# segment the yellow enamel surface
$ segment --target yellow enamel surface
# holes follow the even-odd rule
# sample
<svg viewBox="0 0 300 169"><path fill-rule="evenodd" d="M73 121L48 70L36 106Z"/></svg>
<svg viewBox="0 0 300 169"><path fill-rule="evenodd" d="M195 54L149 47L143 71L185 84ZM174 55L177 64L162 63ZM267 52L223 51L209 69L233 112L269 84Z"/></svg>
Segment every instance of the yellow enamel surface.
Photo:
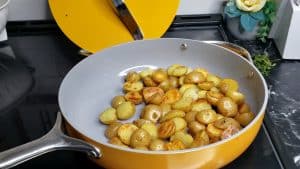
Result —
<svg viewBox="0 0 300 169"><path fill-rule="evenodd" d="M57 23L66 36L78 46L91 52L95 52L107 47L126 42L133 41L132 37L127 29L119 19L117 15L115 14L107 0L49 0L50 9ZM162 36L171 24L175 16L179 4L179 0L150 0L152 1L144 0L126 0L125 2L131 12L142 30L144 34L145 39L152 38L157 38Z"/></svg>
<svg viewBox="0 0 300 169"><path fill-rule="evenodd" d="M227 142L196 151L192 151L183 153L173 154L146 154L123 151L118 149L111 148L96 142L86 137L78 132L74 129L69 126L67 128L70 135L74 136L89 142L98 147L103 151L103 155L100 159L92 160L97 163L97 164L109 169L177 169L199 169L197 168L211 169L223 167L235 159L245 151L252 142L256 136L262 124L264 114L260 114L260 116L256 122L249 128L243 133L237 137L228 140Z"/></svg>

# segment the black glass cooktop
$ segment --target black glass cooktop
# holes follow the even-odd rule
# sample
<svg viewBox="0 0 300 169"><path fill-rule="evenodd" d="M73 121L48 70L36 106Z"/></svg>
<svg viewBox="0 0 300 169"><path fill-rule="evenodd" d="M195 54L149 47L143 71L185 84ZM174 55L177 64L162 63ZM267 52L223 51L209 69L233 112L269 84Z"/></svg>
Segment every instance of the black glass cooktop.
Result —
<svg viewBox="0 0 300 169"><path fill-rule="evenodd" d="M70 42L59 30L55 24L44 22L34 23L9 23L9 40L0 46L0 85L1 89L0 94L0 151L2 151L33 140L39 138L49 131L54 123L58 109L57 95L59 86L66 73L77 63L84 58L78 54L79 48ZM188 38L202 40L222 40L229 41L222 26L222 20L220 15L208 15L206 16L178 16L164 37ZM247 150L237 159L224 168L262 169L269 168L276 169L282 168L280 161L268 135L267 129L263 126L255 140ZM77 152L67 151L57 151L36 158L15 167L19 169L36 169L71 168L75 169L84 168L100 168L89 160L85 154ZM9 82L5 78L14 79Z"/></svg>

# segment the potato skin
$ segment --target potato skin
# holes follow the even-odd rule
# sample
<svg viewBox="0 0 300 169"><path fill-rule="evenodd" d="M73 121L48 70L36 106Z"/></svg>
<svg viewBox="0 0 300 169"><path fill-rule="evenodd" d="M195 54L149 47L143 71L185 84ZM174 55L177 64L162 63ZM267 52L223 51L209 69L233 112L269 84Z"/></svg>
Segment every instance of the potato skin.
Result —
<svg viewBox="0 0 300 169"><path fill-rule="evenodd" d="M127 100L125 98L123 95L119 95L117 96L116 96L113 98L111 103L112 107L116 109L118 106L119 105Z"/></svg>
<svg viewBox="0 0 300 169"><path fill-rule="evenodd" d="M231 98L227 97L225 97L221 98L217 103L217 106L218 112L227 117L233 117L237 115L238 111L238 107L237 105Z"/></svg>
<svg viewBox="0 0 300 169"><path fill-rule="evenodd" d="M117 110L116 111L118 119L122 120L126 120L134 116L136 110L135 105L131 102L127 101L122 103L117 107Z"/></svg>
<svg viewBox="0 0 300 169"><path fill-rule="evenodd" d="M150 144L151 138L150 134L145 130L141 128L142 129L138 129L134 131L130 139L130 146L134 148L139 147L146 147Z"/></svg>
<svg viewBox="0 0 300 169"><path fill-rule="evenodd" d="M164 141L159 139L154 139L156 140L152 140L149 146L149 149L153 151L162 151L166 150L165 146L165 142Z"/></svg>
<svg viewBox="0 0 300 169"><path fill-rule="evenodd" d="M131 137L134 132L134 131L138 129L138 127L137 127L133 124L128 123L121 125L118 129L117 134L120 139L124 144L129 145L131 141Z"/></svg>
<svg viewBox="0 0 300 169"><path fill-rule="evenodd" d="M112 139L113 137L117 137L117 133L120 126L122 126L122 123L118 122L116 122L111 124L106 128L105 132L105 136L109 139Z"/></svg>
<svg viewBox="0 0 300 169"><path fill-rule="evenodd" d="M99 117L99 121L104 124L109 124L113 123L117 121L117 116L116 109L112 108L109 108L107 109L101 113Z"/></svg>

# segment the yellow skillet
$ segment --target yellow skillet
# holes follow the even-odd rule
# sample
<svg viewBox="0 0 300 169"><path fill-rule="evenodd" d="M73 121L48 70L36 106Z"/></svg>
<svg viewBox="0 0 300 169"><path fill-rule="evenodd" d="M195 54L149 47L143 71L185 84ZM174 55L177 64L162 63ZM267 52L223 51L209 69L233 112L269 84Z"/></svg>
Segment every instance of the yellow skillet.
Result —
<svg viewBox="0 0 300 169"><path fill-rule="evenodd" d="M134 41L130 33L114 12L109 3L108 0L49 0L50 8L55 19L60 28L68 38L80 47L91 52L95 52L101 49L125 42ZM179 0L126 0L125 3L141 29L145 39L161 37L171 24L175 16L179 4Z"/></svg>

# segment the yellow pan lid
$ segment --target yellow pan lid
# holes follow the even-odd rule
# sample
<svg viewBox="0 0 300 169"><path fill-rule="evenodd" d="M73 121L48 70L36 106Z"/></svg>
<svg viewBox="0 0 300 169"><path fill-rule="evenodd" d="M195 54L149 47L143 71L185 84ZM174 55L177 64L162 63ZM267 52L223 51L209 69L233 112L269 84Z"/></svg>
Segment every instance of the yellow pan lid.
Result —
<svg viewBox="0 0 300 169"><path fill-rule="evenodd" d="M50 8L55 19L60 28L68 38L80 47L91 52L95 52L101 49L125 42L133 41L134 40L126 27L115 13L107 0L49 0ZM126 0L125 3L141 29L145 39L156 38L161 37L166 31L172 22L176 14L177 9L179 5L179 0Z"/></svg>

